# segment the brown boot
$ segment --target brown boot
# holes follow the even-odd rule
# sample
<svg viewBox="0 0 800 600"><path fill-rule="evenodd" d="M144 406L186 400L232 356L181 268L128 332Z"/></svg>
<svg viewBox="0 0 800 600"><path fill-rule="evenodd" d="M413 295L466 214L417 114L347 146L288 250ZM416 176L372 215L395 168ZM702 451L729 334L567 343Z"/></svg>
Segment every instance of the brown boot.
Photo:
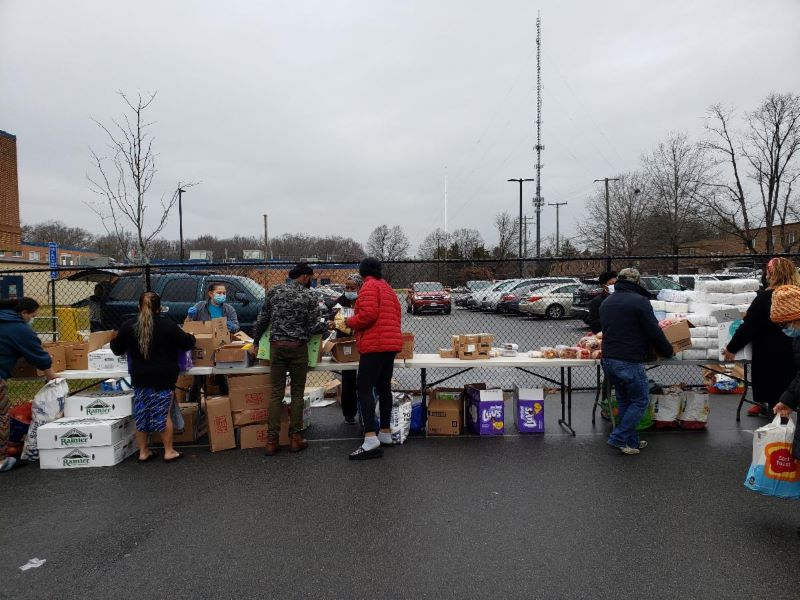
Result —
<svg viewBox="0 0 800 600"><path fill-rule="evenodd" d="M308 442L304 439L300 433L292 433L290 439L290 452L294 453L302 451L308 448Z"/></svg>
<svg viewBox="0 0 800 600"><path fill-rule="evenodd" d="M270 434L267 439L266 450L265 452L267 456L272 456L280 451L279 440L278 435L274 435Z"/></svg>

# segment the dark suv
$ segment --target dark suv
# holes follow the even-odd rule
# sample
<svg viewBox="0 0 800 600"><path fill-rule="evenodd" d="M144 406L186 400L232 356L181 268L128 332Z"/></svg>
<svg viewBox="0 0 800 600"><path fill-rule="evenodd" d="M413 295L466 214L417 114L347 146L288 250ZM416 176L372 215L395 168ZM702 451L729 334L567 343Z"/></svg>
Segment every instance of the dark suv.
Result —
<svg viewBox="0 0 800 600"><path fill-rule="evenodd" d="M252 279L240 276L192 273L169 273L151 276L151 289L159 294L162 300L162 314L180 324L186 319L188 310L198 302L206 299L207 286L212 282L226 285L228 302L236 310L240 326L245 333L252 335L253 326L263 305L265 296L264 288ZM128 319L136 316L138 312L138 300L145 287L144 277L140 275L123 275L114 281L103 305L103 326L108 329L117 329Z"/></svg>

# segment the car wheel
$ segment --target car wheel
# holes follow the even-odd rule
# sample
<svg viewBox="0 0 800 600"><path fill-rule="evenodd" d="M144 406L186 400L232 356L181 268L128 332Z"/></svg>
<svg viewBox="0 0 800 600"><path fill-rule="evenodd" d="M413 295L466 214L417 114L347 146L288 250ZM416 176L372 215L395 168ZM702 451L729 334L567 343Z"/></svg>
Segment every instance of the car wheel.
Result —
<svg viewBox="0 0 800 600"><path fill-rule="evenodd" d="M565 311L561 305L557 304L554 304L549 306L546 310L545 315L548 319L552 319L557 320L563 318Z"/></svg>
<svg viewBox="0 0 800 600"><path fill-rule="evenodd" d="M412 313L412 309L410 304L407 303L406 310L407 313Z"/></svg>
<svg viewBox="0 0 800 600"><path fill-rule="evenodd" d="M446 309L445 309L443 314L447 315L451 314L451 312L452 308L450 307Z"/></svg>
<svg viewBox="0 0 800 600"><path fill-rule="evenodd" d="M411 304L410 309L410 314L415 315L417 314L417 312L413 304Z"/></svg>

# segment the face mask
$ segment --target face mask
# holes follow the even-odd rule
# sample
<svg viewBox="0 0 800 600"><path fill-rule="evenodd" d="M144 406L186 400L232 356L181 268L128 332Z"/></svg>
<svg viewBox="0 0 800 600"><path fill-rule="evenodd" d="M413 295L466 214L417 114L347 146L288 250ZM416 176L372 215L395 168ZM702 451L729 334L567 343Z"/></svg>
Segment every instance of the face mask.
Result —
<svg viewBox="0 0 800 600"><path fill-rule="evenodd" d="M357 297L357 292L347 291L345 291L344 295L346 299L351 300L355 300Z"/></svg>
<svg viewBox="0 0 800 600"><path fill-rule="evenodd" d="M218 304L222 304L227 301L225 300L227 299L225 294L214 294L213 299L214 297L214 301Z"/></svg>
<svg viewBox="0 0 800 600"><path fill-rule="evenodd" d="M800 329L794 329L796 328L786 326L782 328L783 333L789 337L792 338L800 338Z"/></svg>
<svg viewBox="0 0 800 600"><path fill-rule="evenodd" d="M614 284L611 284L607 286L608 295L609 294L613 294L614 292L615 287Z"/></svg>

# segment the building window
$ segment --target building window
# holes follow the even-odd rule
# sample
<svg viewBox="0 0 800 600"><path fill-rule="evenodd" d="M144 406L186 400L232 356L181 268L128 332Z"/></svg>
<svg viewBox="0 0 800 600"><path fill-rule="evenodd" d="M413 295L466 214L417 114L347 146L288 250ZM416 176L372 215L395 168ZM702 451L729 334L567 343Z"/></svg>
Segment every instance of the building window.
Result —
<svg viewBox="0 0 800 600"><path fill-rule="evenodd" d="M0 257L6 256L5 255L5 251L0 251Z"/></svg>
<svg viewBox="0 0 800 600"><path fill-rule="evenodd" d="M787 244L791 245L796 243L797 241L797 232L793 230L794 231L789 231L787 235Z"/></svg>
<svg viewBox="0 0 800 600"><path fill-rule="evenodd" d="M71 254L61 254L60 258L60 262L62 266L72 266L73 262Z"/></svg>
<svg viewBox="0 0 800 600"><path fill-rule="evenodd" d="M40 252L36 251L32 251L30 252L29 253L29 260L37 262L40 261Z"/></svg>
<svg viewBox="0 0 800 600"><path fill-rule="evenodd" d="M21 250L16 250L18 251L13 251L13 257L16 258L22 258L23 254Z"/></svg>

